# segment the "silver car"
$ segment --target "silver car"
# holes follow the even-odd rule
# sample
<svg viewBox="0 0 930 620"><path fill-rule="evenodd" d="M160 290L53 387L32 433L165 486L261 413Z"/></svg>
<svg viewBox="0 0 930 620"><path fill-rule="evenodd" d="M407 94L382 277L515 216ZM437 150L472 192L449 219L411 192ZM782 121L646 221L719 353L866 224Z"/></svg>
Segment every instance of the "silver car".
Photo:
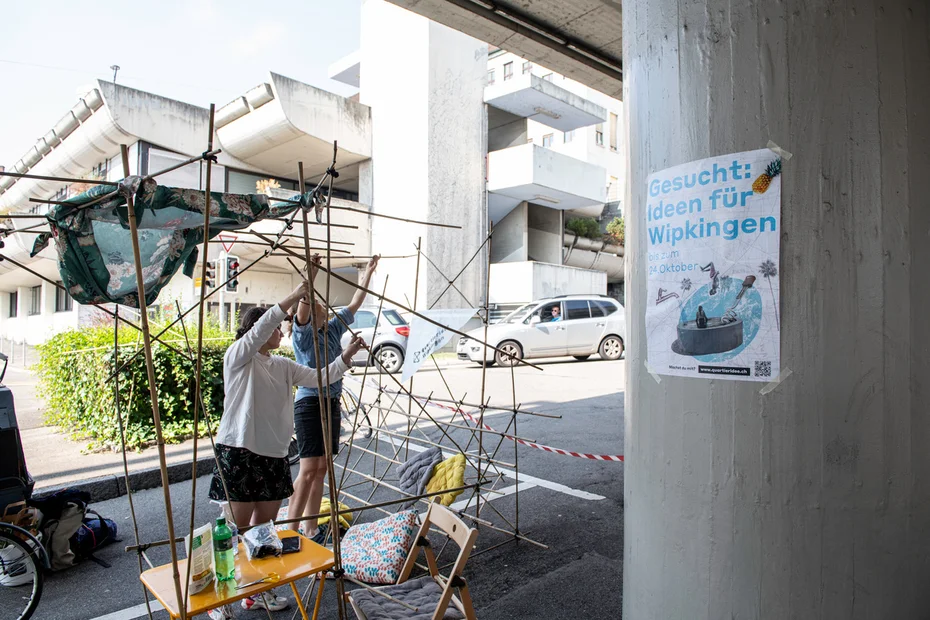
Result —
<svg viewBox="0 0 930 620"><path fill-rule="evenodd" d="M480 363L486 350L488 364L514 365L516 359L569 356L584 361L597 352L603 359L614 360L621 358L624 351L625 319L624 308L613 298L595 295L571 295L544 299L525 305L511 313L501 321L488 327L487 343L500 351L483 346L484 330L480 328L467 333L478 341L460 337L457 348L458 359Z"/></svg>
<svg viewBox="0 0 930 620"><path fill-rule="evenodd" d="M382 308L380 318L378 318L378 308L366 307L360 309L355 315L351 330L360 334L369 345L374 356L378 360L385 371L393 374L400 371L404 361L409 331L409 326L400 314L392 308ZM365 366L371 364L367 350L361 350L353 359L353 365ZM341 343L344 348L348 346L352 334L348 331L342 336Z"/></svg>

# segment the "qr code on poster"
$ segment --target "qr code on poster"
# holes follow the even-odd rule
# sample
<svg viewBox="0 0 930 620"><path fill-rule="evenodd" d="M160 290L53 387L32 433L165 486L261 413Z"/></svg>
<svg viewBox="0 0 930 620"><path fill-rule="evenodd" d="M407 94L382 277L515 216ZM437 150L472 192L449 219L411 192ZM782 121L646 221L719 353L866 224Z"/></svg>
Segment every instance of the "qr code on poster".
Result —
<svg viewBox="0 0 930 620"><path fill-rule="evenodd" d="M771 361L755 361L755 369L754 375L761 377L771 377L772 365Z"/></svg>

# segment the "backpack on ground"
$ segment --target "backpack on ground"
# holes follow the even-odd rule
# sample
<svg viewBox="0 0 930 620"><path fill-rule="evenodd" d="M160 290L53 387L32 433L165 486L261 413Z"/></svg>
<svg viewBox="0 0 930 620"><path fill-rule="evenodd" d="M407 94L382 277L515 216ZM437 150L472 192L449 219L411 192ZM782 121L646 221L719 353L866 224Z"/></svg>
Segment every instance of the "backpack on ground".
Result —
<svg viewBox="0 0 930 620"><path fill-rule="evenodd" d="M108 568L110 564L93 556L96 550L110 543L120 541L117 537L117 524L112 520L101 517L98 513L92 510L87 510L82 523L70 539L70 547L77 559L89 559Z"/></svg>
<svg viewBox="0 0 930 620"><path fill-rule="evenodd" d="M69 489L65 489L48 495L33 497L27 504L39 509L43 516L40 528L52 570L57 571L67 569L74 565L76 557L71 548L70 540L82 525L90 498L90 493Z"/></svg>

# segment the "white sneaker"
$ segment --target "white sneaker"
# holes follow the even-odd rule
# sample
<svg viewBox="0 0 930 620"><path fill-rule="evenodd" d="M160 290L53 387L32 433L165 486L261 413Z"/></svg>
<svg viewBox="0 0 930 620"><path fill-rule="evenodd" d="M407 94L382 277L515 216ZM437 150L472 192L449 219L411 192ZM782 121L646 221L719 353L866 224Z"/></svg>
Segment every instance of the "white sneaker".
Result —
<svg viewBox="0 0 930 620"><path fill-rule="evenodd" d="M257 594L241 600L241 607L246 610L253 610L266 609L270 611L279 611L289 608L289 601L283 597L277 596L274 589L266 592Z"/></svg>
<svg viewBox="0 0 930 620"><path fill-rule="evenodd" d="M234 618L233 611L230 605L223 605L222 607L211 610L208 613L209 618L212 620L231 620Z"/></svg>

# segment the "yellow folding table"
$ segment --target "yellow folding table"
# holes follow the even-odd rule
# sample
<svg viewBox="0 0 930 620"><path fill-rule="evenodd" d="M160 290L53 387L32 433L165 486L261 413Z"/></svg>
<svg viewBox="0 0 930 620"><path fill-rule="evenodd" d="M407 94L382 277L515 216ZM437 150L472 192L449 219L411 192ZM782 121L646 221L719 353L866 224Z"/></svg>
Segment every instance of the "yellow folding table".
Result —
<svg viewBox="0 0 930 620"><path fill-rule="evenodd" d="M299 579L316 575L332 568L335 563L332 551L302 536L299 552L286 554L279 557L269 557L249 560L242 542L235 563L235 579L221 582L215 582L213 586L188 597L187 614L190 617L271 589L278 585L290 584L304 620L310 620L295 582ZM141 576L143 584L163 606L172 618L180 618L171 563L145 571ZM317 620L325 579L320 579L312 620ZM238 590L236 585L250 583L273 575L278 575L277 581L260 583ZM179 561L178 566L182 581L186 574L187 559ZM296 531L285 530L278 532L278 537L299 536Z"/></svg>

